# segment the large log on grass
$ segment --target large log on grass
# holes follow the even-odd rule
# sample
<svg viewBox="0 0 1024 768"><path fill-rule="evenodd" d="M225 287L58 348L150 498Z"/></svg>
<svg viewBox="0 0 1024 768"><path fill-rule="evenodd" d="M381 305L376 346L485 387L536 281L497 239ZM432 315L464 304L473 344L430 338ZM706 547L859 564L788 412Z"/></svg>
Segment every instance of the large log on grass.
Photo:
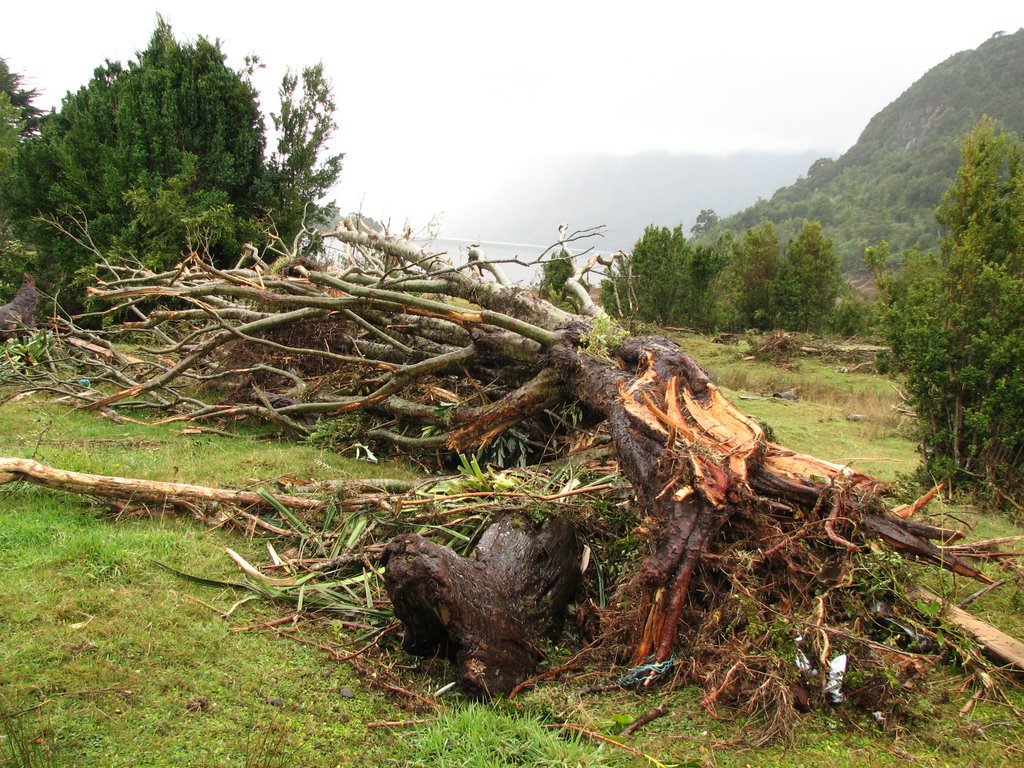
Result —
<svg viewBox="0 0 1024 768"><path fill-rule="evenodd" d="M421 536L408 533L393 539L384 550L385 582L397 617L406 625L404 648L415 655L448 657L457 664L460 688L476 699L509 692L514 686L531 675L543 656L539 644L560 629L566 607L579 583L581 547L571 523L553 517L540 524L519 516L505 516L486 530L470 560Z"/></svg>

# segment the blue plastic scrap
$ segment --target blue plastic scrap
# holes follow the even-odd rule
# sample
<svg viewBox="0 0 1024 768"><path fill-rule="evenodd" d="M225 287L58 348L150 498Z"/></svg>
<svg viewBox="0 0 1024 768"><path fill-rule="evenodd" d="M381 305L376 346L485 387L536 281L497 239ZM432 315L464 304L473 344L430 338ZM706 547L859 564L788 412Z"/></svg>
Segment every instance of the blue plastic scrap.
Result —
<svg viewBox="0 0 1024 768"><path fill-rule="evenodd" d="M668 673L676 665L674 657L664 661L640 665L629 670L622 676L616 680L616 684L625 688L636 687L640 685L647 686L660 677Z"/></svg>

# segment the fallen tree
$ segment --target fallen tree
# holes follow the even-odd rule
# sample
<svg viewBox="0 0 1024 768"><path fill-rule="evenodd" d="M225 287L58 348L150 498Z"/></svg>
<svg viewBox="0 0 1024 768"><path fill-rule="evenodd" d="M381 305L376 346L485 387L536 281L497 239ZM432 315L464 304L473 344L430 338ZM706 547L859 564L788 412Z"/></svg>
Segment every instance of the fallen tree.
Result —
<svg viewBox="0 0 1024 768"><path fill-rule="evenodd" d="M590 611L594 635L635 667L677 668L709 690L709 702L733 700L790 710L815 689L786 672L798 650L823 679L841 631L836 628L855 601L851 596L870 540L985 584L991 581L980 569L940 546L955 534L887 512L888 485L839 465L769 443L758 423L742 414L677 344L660 336L628 337L592 302L584 283L587 273L611 263L585 253L565 287L577 311L566 311L507 281L499 265L476 257L461 265L410 242L352 224L330 235L340 253L332 263L252 250L231 270L217 270L195 253L170 272L154 273L137 264L111 264L98 252L102 276L90 294L105 327L86 331L86 317L59 326L51 359L27 374L22 386L63 395L119 419L132 412L164 412L160 420L198 422L256 417L294 436L332 436L339 447L402 451L426 462L475 452L509 464L552 461L605 436L635 498L632 528L642 540L618 585L617 607ZM387 548L389 586L399 616L406 620L409 650L460 657L464 687L475 693L505 693L534 670L540 637L558 625L564 599L549 602L541 618L514 597L544 588L507 578L481 580L481 563L511 574L520 555L531 567L552 552L555 568L547 583L565 593L580 569L576 547L548 548L543 529L517 535L516 555L483 546L475 562L439 551L422 537L400 539ZM520 631L515 672L509 674L509 650L487 633L498 626L506 639ZM70 385L62 367L73 363L79 376ZM780 625L789 636L780 651Z"/></svg>

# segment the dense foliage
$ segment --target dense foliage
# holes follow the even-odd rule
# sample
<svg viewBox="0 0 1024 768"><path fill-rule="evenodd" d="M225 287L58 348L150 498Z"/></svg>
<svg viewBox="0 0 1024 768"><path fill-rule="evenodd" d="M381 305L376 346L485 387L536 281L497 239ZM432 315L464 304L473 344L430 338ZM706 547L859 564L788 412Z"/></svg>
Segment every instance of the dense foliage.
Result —
<svg viewBox="0 0 1024 768"><path fill-rule="evenodd" d="M932 470L944 478L972 481L987 480L996 488L1013 493L1022 487L1021 467L1024 462L1024 204L1024 169L1021 146L987 118L959 143L962 160L957 178L946 194L936 216L944 231L940 256L912 253L906 256L901 274L881 284L886 296L885 328L927 433L925 439Z"/></svg>
<svg viewBox="0 0 1024 768"><path fill-rule="evenodd" d="M91 254L50 224L71 216L87 220L92 241L107 253L131 252L157 268L173 262L187 245L199 248L199 237L221 261L237 256L243 239L251 232L244 224L255 214L263 162L264 138L256 92L243 76L228 67L218 46L203 38L184 45L175 40L169 26L160 20L148 46L125 68L113 61L97 68L89 83L64 99L60 111L44 125L39 137L25 142L16 156L8 200L14 225L39 249L39 258L29 268L46 282L59 285L92 261Z"/></svg>
<svg viewBox="0 0 1024 768"><path fill-rule="evenodd" d="M35 134L42 118L42 112L32 104L38 92L23 87L21 75L10 71L5 61L0 58L0 290L4 296L14 292L21 278L14 270L5 270L2 266L9 263L17 265L22 262L24 249L13 237L9 223L7 208L2 191L11 180L13 161L22 138ZM9 272L12 280L3 279Z"/></svg>
<svg viewBox="0 0 1024 768"><path fill-rule="evenodd" d="M824 329L838 298L842 281L839 270L840 263L832 241L824 235L821 224L816 221L807 221L793 240L788 245L773 284L779 328L807 331Z"/></svg>
<svg viewBox="0 0 1024 768"><path fill-rule="evenodd" d="M342 154L323 156L327 143L337 126L334 120L335 104L330 83L324 74L322 63L303 69L301 96L298 92L299 78L291 72L285 73L280 90L280 112L271 115L278 137L277 149L270 159L267 170L268 184L273 198L270 202L275 212L274 221L279 235L289 244L302 229L303 223L326 224L317 214L329 211L330 207L318 209L313 204L324 196L337 180L341 171Z"/></svg>
<svg viewBox="0 0 1024 768"><path fill-rule="evenodd" d="M636 244L631 254L603 287L603 304L612 314L630 314L641 320L666 325L683 325L705 331L711 331L728 324L731 311L729 299L730 285L728 269L731 258L728 239L712 244L687 241L680 226L672 229L650 225ZM622 297L629 297L623 305Z"/></svg>
<svg viewBox="0 0 1024 768"><path fill-rule="evenodd" d="M975 50L958 53L930 70L895 101L872 118L855 145L837 160L823 158L812 164L804 178L722 222L711 234L727 229L736 233L770 220L782 237L794 237L805 219L819 220L832 239L846 271L859 269L865 246L884 240L890 243L894 255L913 247L927 250L938 246L940 234L932 213L956 175L958 160L956 140L984 114L994 117L1006 130L1019 130L1024 124L1024 29L1012 35L996 35Z"/></svg>
<svg viewBox="0 0 1024 768"><path fill-rule="evenodd" d="M759 227L748 229L736 243L737 262L736 266L737 286L740 297L738 304L741 322L749 329L767 330L775 327L774 294L773 288L778 272L781 255L781 246L773 225L769 222L765 222Z"/></svg>
<svg viewBox="0 0 1024 768"><path fill-rule="evenodd" d="M836 304L844 287L834 246L824 233L819 222L807 220L796 236L783 246L770 222L748 230L738 240L726 235L711 243L685 238L680 227L672 229L649 226L626 261L620 265L603 288L604 305L614 314L631 314L644 321L695 328L702 331L761 329L820 331L836 329ZM629 296L628 306L622 306L622 296Z"/></svg>
<svg viewBox="0 0 1024 768"><path fill-rule="evenodd" d="M276 222L283 235L294 236L309 203L314 203L335 182L340 171L340 156L320 160L320 154L334 127L330 86L317 66L303 72L303 95L296 95L298 79L289 73L284 79L281 112L273 117L281 136L276 153L267 161L265 131L257 94L249 79L253 59L239 72L228 66L219 45L202 37L191 43L176 40L169 25L160 18L147 48L126 66L110 61L97 68L90 82L65 98L58 112L45 121L38 136L30 136L17 147L3 195L14 232L34 248L33 255L3 266L8 274L31 270L46 287L63 286L81 277L92 265L91 245L115 259L131 254L157 270L174 263L189 251L208 252L218 264L235 264L245 243ZM79 242L86 225L91 243ZM66 294L61 299L73 308L77 301Z"/></svg>

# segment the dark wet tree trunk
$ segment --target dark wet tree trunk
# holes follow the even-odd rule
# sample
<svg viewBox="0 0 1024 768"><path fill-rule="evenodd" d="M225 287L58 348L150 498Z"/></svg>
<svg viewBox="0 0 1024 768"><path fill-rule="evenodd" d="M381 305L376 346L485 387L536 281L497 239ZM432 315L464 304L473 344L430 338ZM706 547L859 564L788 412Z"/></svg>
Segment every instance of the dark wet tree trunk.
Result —
<svg viewBox="0 0 1024 768"><path fill-rule="evenodd" d="M565 610L579 583L581 548L571 523L552 517L540 525L520 516L506 516L487 528L470 560L417 534L401 535L389 543L384 552L385 580L396 614L405 626L404 648L415 655L444 657L456 662L461 689L477 699L509 692L514 686L531 675L542 657L541 643L560 630Z"/></svg>
<svg viewBox="0 0 1024 768"><path fill-rule="evenodd" d="M35 326L38 298L38 292L34 278L29 274L25 272L22 284L12 301L0 307L0 340L14 337Z"/></svg>

